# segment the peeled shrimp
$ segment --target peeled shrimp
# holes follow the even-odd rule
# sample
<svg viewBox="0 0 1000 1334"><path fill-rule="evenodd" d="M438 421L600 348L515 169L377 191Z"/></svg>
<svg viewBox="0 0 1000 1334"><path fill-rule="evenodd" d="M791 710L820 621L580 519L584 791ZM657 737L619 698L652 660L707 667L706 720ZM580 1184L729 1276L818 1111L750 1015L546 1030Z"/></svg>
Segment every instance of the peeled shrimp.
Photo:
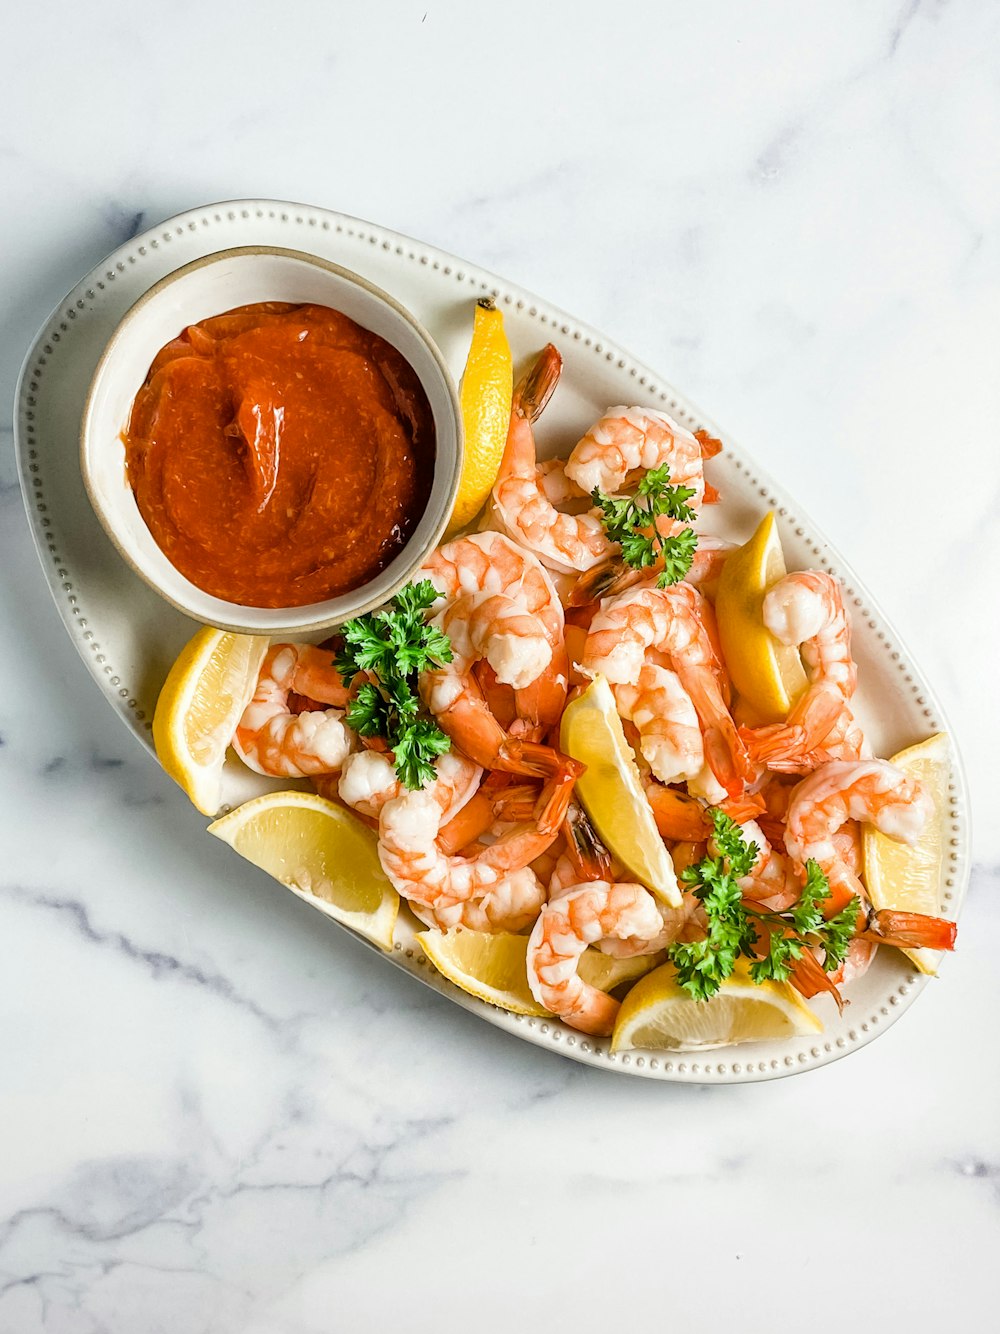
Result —
<svg viewBox="0 0 1000 1334"><path fill-rule="evenodd" d="M699 609L699 596L691 586L681 583L662 589L649 585L640 586L603 603L591 623L584 654L584 667L591 672L602 672L611 684L618 685L638 680L648 653L658 651L665 655L691 699L700 720L706 757L715 777L731 797L741 793L746 773L746 754L719 687L717 674L719 665Z"/></svg>
<svg viewBox="0 0 1000 1334"><path fill-rule="evenodd" d="M829 878L832 898L824 908L831 914L843 907L855 893L865 902L864 889L835 840L835 836L848 819L871 823L888 837L912 846L919 837L932 810L931 799L921 786L886 760L866 760L853 762L831 761L808 777L793 790L787 812L785 844L789 854L800 867L813 858Z"/></svg>
<svg viewBox="0 0 1000 1334"><path fill-rule="evenodd" d="M391 757L388 753L374 750L360 750L347 757L340 775L337 787L340 800L361 814L376 819L387 802L401 795L407 790L398 777ZM482 779L483 769L454 749L438 757L434 765L436 777L422 789L433 797L441 809L442 824L457 815L475 795Z"/></svg>
<svg viewBox="0 0 1000 1334"><path fill-rule="evenodd" d="M837 724L856 688L857 670L851 654L851 634L839 582L827 573L814 570L786 575L766 593L763 604L763 620L770 633L783 644L799 647L809 675L809 684L784 723L756 729L746 733L751 756L768 764L800 760L822 744Z"/></svg>
<svg viewBox="0 0 1000 1334"><path fill-rule="evenodd" d="M528 983L535 1000L576 1029L598 1035L609 1035L620 1007L618 1001L583 981L577 971L579 960L585 949L610 937L625 939L633 937L652 938L663 925L653 896L639 884L594 882L572 887L562 898L544 905L529 938L527 954Z"/></svg>
<svg viewBox="0 0 1000 1334"><path fill-rule="evenodd" d="M343 720L349 692L333 664L332 655L308 644L282 643L272 645L264 659L253 698L243 712L231 745L249 768L263 774L295 778L337 772L355 746L355 735ZM340 706L294 713L289 710L289 695L294 692L319 703Z"/></svg>
<svg viewBox="0 0 1000 1334"><path fill-rule="evenodd" d="M665 464L669 466L671 484L693 488L694 494L689 503L697 510L705 499L702 444L696 436L663 413L650 408L620 406L611 408L594 424L573 449L566 464L565 474L588 495L596 488L611 494L621 491L631 474L639 470L650 470Z"/></svg>
<svg viewBox="0 0 1000 1334"><path fill-rule="evenodd" d="M463 906L471 901L479 902L483 917L498 922L505 913L509 930L509 915L523 916L530 901L534 906L529 921L544 901L545 891L533 873L517 876L508 887L501 883L527 868L556 838L559 832L545 833L534 823L515 825L473 858L445 854L436 842L442 825L442 810L431 791L408 791L386 803L380 811L378 853L383 870L398 892L420 908L430 910L438 924L469 925Z"/></svg>
<svg viewBox="0 0 1000 1334"><path fill-rule="evenodd" d="M537 463L532 424L542 412L558 381L562 363L555 347L550 343L515 389L506 446L493 494L496 511L507 532L536 552L544 564L563 573L586 570L608 558L613 549L596 514L562 514L555 505L576 495L587 495L589 491L579 491L565 467L542 470Z"/></svg>

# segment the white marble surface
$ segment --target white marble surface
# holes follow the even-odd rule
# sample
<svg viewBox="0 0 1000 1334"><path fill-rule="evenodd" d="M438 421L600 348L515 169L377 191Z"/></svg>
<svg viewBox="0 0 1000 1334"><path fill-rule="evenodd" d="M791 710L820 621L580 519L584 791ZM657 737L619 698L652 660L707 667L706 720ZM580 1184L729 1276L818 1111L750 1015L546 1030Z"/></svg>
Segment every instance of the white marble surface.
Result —
<svg viewBox="0 0 1000 1334"><path fill-rule="evenodd" d="M804 1322L813 1330L982 1327L1000 1299L1000 1080L994 1015L1000 838L996 828L998 491L1000 244L1000 8L989 2L553 4L173 4L166 8L60 1L7 14L8 65L0 92L0 618L0 1145L0 1332L69 1334L325 1334L333 1330L582 1330L671 1319L698 1331L718 1316L752 1330ZM191 839L184 800L107 710L61 629L32 550L15 479L9 425L16 368L38 324L83 272L138 228L192 204L253 194L323 203L413 234L502 272L602 328L689 392L786 483L866 578L937 686L968 766L978 824L974 875L956 957L910 1015L877 1042L835 1066L777 1084L701 1090L630 1081L563 1062L489 1029L392 971L207 839Z"/></svg>

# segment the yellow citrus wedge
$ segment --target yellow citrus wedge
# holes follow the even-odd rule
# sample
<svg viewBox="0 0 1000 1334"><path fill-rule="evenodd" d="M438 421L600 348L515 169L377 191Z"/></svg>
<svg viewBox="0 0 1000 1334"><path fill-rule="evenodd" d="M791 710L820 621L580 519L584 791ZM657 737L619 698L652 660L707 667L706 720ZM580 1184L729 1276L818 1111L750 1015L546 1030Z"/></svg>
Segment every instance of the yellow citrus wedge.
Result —
<svg viewBox="0 0 1000 1334"><path fill-rule="evenodd" d="M768 512L749 541L727 558L719 581L716 600L716 616L726 664L736 690L752 716L746 720L760 724L784 721L807 682L797 649L782 645L769 633L763 622L762 605L766 591L787 573L773 512Z"/></svg>
<svg viewBox="0 0 1000 1334"><path fill-rule="evenodd" d="M779 1039L822 1032L822 1024L789 984L768 981L756 986L750 979L747 961L740 959L733 974L709 1001L696 1001L677 985L674 967L667 963L640 979L624 999L612 1034L612 1050L646 1049L653 1050L695 1051L752 1041Z"/></svg>
<svg viewBox="0 0 1000 1334"><path fill-rule="evenodd" d="M418 933L417 938L425 954L437 970L465 992L508 1011L524 1015L543 1016L550 1013L535 1001L528 986L526 964L528 936L505 933L487 933L458 928L445 932L430 930ZM640 977L662 959L662 955L622 959L606 956L593 949L587 949L579 961L579 974L587 982L605 992Z"/></svg>
<svg viewBox="0 0 1000 1334"><path fill-rule="evenodd" d="M649 888L669 906L680 907L681 897L673 865L660 836L632 752L626 740L611 689L604 677L599 675L563 712L559 741L564 752L588 766L574 788L601 839L634 879Z"/></svg>
<svg viewBox="0 0 1000 1334"><path fill-rule="evenodd" d="M488 933L457 928L444 933L432 930L416 933L423 952L438 971L466 993L511 1012L526 1015L544 1015L548 1012L535 1001L528 986L526 967L527 936L504 933Z"/></svg>
<svg viewBox="0 0 1000 1334"><path fill-rule="evenodd" d="M399 897L384 874L378 859L376 835L351 813L314 793L288 791L269 794L246 803L209 826L210 832L322 912L364 936L386 951L392 948L393 930L399 907Z"/></svg>
<svg viewBox="0 0 1000 1334"><path fill-rule="evenodd" d="M511 351L504 331L502 314L491 298L481 298L476 305L471 345L460 389L460 399L464 429L464 457L459 487L447 534L451 536L469 524L481 510L496 480L509 428L513 384Z"/></svg>
<svg viewBox="0 0 1000 1334"><path fill-rule="evenodd" d="M864 877L870 899L875 910L890 909L938 916L940 912L946 841L947 792L950 769L948 736L940 733L893 756L891 761L909 777L918 779L933 800L933 811L917 843L912 847L892 840L867 823L863 825ZM939 952L928 949L903 950L921 973L936 974Z"/></svg>
<svg viewBox="0 0 1000 1334"><path fill-rule="evenodd" d="M237 635L206 627L196 633L176 659L161 690L154 713L152 732L157 755L166 772L179 784L202 814L215 815L221 803L221 775L226 751L241 716L254 691L258 674L269 643L266 637Z"/></svg>

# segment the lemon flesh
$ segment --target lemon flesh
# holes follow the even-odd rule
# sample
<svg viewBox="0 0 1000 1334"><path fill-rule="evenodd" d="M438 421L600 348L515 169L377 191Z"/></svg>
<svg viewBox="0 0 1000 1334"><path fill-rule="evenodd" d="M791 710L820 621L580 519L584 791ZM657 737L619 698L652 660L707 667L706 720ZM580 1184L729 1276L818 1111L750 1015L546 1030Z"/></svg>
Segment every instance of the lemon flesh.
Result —
<svg viewBox="0 0 1000 1334"><path fill-rule="evenodd" d="M864 878L870 900L876 910L889 909L939 916L941 910L946 844L947 792L950 770L948 736L940 733L897 754L890 760L910 778L918 779L933 800L933 810L917 843L911 847L888 838L869 823L863 825ZM902 951L922 973L936 974L940 953L927 948Z"/></svg>
<svg viewBox="0 0 1000 1334"><path fill-rule="evenodd" d="M508 933L489 933L456 928L446 932L430 930L418 933L417 938L426 956L438 971L466 993L513 1013L544 1017L550 1013L533 998L527 982L527 958L528 936ZM662 955L622 959L612 958L588 948L579 960L578 972L583 980L603 991L610 991L641 976L662 959Z"/></svg>
<svg viewBox="0 0 1000 1334"><path fill-rule="evenodd" d="M464 430L464 456L458 491L447 533L449 537L467 526L481 510L495 483L504 451L510 420L513 383L512 355L504 330L502 313L489 298L477 302L470 350L460 388L460 400Z"/></svg>
<svg viewBox="0 0 1000 1334"><path fill-rule="evenodd" d="M302 792L278 792L253 799L210 825L208 831L318 909L372 941L385 951L390 950L400 900L384 873L378 860L376 835L349 812L318 795Z"/></svg>
<svg viewBox="0 0 1000 1334"><path fill-rule="evenodd" d="M758 986L750 980L748 961L740 959L735 970L711 999L704 1001L693 1000L677 983L675 968L668 963L638 981L622 1003L612 1038L612 1050L642 1049L647 1050L698 1051L729 1045L821 1033L823 1025L789 984L766 981Z"/></svg>
<svg viewBox="0 0 1000 1334"><path fill-rule="evenodd" d="M269 642L266 637L238 635L206 627L194 635L173 664L157 700L152 727L154 745L161 764L203 814L215 815L221 803L221 778L225 754L244 709L252 697Z"/></svg>
<svg viewBox="0 0 1000 1334"><path fill-rule="evenodd" d="M597 675L586 689L563 712L560 731L561 750L586 765L586 770L577 780L575 790L602 841L634 879L645 886L670 907L680 907L681 900L673 865L658 831L631 749L626 740L611 689L604 677Z"/></svg>
<svg viewBox="0 0 1000 1334"><path fill-rule="evenodd" d="M752 716L746 719L756 724L778 723L786 719L795 701L807 685L798 650L781 644L768 632L763 620L763 599L768 589L785 575L786 569L773 512L769 512L746 544L730 554L725 563L719 580L715 608L726 665L736 690Z"/></svg>

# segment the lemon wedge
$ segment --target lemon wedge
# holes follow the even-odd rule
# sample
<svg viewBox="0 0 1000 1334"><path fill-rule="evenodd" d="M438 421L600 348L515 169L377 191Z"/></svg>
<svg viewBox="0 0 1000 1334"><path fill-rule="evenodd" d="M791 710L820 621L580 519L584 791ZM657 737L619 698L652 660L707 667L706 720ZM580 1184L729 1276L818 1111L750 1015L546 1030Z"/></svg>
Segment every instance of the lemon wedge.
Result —
<svg viewBox="0 0 1000 1334"><path fill-rule="evenodd" d="M769 512L746 544L730 554L723 567L718 586L715 608L724 657L735 688L757 724L784 722L797 698L807 685L798 650L781 644L768 632L763 621L762 605L766 591L786 574L786 568L773 512Z"/></svg>
<svg viewBox="0 0 1000 1334"><path fill-rule="evenodd" d="M893 756L891 761L910 778L918 779L933 800L933 811L917 843L911 846L892 840L867 823L863 825L864 876L869 897L876 910L891 909L937 916L941 913L941 891L944 872L947 793L950 769L948 736L940 733ZM922 973L936 974L939 952L923 948L903 951Z"/></svg>
<svg viewBox="0 0 1000 1334"><path fill-rule="evenodd" d="M528 986L526 966L527 936L504 933L488 933L457 928L446 932L430 930L417 933L417 938L425 955L439 972L468 994L513 1013L540 1016L549 1013L535 1001Z"/></svg>
<svg viewBox="0 0 1000 1334"><path fill-rule="evenodd" d="M209 826L210 832L322 912L362 935L386 951L390 951L400 900L384 873L378 860L376 835L348 811L313 793L287 791L265 795L246 803Z"/></svg>
<svg viewBox="0 0 1000 1334"><path fill-rule="evenodd" d="M158 697L152 725L153 740L160 763L204 815L215 815L221 803L221 777L226 751L241 716L255 689L257 678L270 641L265 637L238 635L206 627L196 633L174 662Z"/></svg>
<svg viewBox="0 0 1000 1334"><path fill-rule="evenodd" d="M529 936L506 933L489 933L458 928L445 932L430 930L416 934L425 955L439 972L465 992L505 1010L522 1015L544 1016L550 1013L536 1002L528 987L526 959ZM578 971L583 980L604 992L643 976L662 959L662 955L617 959L588 948L580 958Z"/></svg>
<svg viewBox="0 0 1000 1334"><path fill-rule="evenodd" d="M587 766L574 788L602 841L635 880L644 885L668 905L676 908L682 904L673 865L657 830L653 813L645 794L634 756L627 742L610 687L603 676L597 675L586 689L566 707L561 721L560 744L563 751Z"/></svg>
<svg viewBox="0 0 1000 1334"><path fill-rule="evenodd" d="M677 984L674 966L666 963L639 981L624 999L613 1031L612 1050L640 1049L652 1050L695 1051L752 1041L779 1039L822 1032L822 1024L790 984L767 981L758 986L750 980L748 961L740 959L733 974L724 983L709 1001L695 1001Z"/></svg>
<svg viewBox="0 0 1000 1334"><path fill-rule="evenodd" d="M449 537L468 525L482 508L495 483L506 442L510 420L513 383L511 351L504 331L503 316L491 298L481 298L476 305L471 345L460 389L460 400L464 429L464 456L458 491L447 533Z"/></svg>

